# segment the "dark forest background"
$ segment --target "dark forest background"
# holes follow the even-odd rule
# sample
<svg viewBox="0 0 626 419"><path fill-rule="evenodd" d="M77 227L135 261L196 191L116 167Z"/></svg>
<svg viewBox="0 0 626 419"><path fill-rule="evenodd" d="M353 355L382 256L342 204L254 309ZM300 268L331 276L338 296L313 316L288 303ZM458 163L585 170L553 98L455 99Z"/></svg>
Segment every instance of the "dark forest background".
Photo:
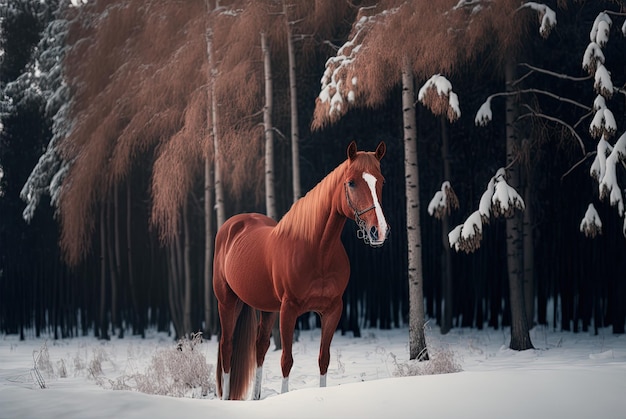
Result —
<svg viewBox="0 0 626 419"><path fill-rule="evenodd" d="M144 333L150 327L180 335L200 330L209 336L217 332L217 322L207 324L205 313L205 286L202 279L205 257L203 178L196 178L188 211L192 287L190 331L172 328L172 313L183 298L171 280L168 248L151 222L151 178L155 155L148 149L136 154L132 168L110 198L99 202L91 239L80 262L69 265L59 244L62 239L58 213L45 194L29 223L22 218L25 205L19 193L53 136L53 121L42 95L15 95L21 99L3 106L0 139L1 190L0 203L0 331L26 338L46 334L62 338L93 333L100 338ZM588 176L592 157L582 162L579 147L561 128L528 119L528 132L537 133L530 158L522 162L532 174L532 192L525 205L533 214L533 323L581 333L610 325L614 333L624 333L626 320L626 243L621 219L607 201L599 201L597 184ZM451 269L453 327L502 328L510 324L504 220L492 220L485 229L481 246L472 254L452 252L449 265L445 267L441 222L426 213L427 204L443 182L441 143L443 128L449 135L451 179L461 207L450 215L450 226L462 223L477 205L487 183L504 160L504 104L493 100L494 121L487 127L474 126L475 113L488 95L505 89L503 80L483 66L497 65L486 56L470 63L451 78L463 112L459 121L449 124L418 103L418 127L425 308L431 329L438 326L442 311L442 270ZM353 109L334 125L313 132L310 128L325 62L334 51L321 42L300 58L305 64L298 68L298 104L300 140L300 167L302 192L308 191L345 158L346 146L355 139L360 150L373 150L380 140L388 145L381 167L386 180L382 204L392 231L383 248L369 248L356 238L355 223L348 221L342 237L352 265L341 331L359 336L363 327L393 328L407 325L408 305L404 179L400 86L395 87L381 107ZM80 20L80 13L56 2L20 1L2 4L0 83L7 101L7 86L28 71L49 24L62 13ZM529 34L526 44L526 62L562 73L584 76L580 63L594 19L602 9L621 10L618 2L548 2L557 12L558 24L548 39ZM277 208L284 215L292 202L290 141L278 134L275 144ZM531 75L533 85L564 94L590 106L595 96L590 81L576 83L542 74ZM289 133L288 105L284 100L286 86L285 55L274 55L275 123L278 132ZM614 84L623 90L626 79L626 44L619 30L623 19L616 18L608 51ZM266 211L258 190L243 189L239 194L229 190L226 205L228 215L246 211ZM589 203L593 202L603 222L602 233L592 239L583 235L578 227ZM341 45L347 38L358 10L348 7L329 35L331 44ZM540 108L567 119L571 110L561 102L538 95L531 100ZM617 94L611 105L621 136L626 126L625 94ZM116 264L102 255L114 253L116 229L123 245ZM595 142L588 134L584 139L589 150L595 150ZM300 327L310 327L309 319L303 318Z"/></svg>

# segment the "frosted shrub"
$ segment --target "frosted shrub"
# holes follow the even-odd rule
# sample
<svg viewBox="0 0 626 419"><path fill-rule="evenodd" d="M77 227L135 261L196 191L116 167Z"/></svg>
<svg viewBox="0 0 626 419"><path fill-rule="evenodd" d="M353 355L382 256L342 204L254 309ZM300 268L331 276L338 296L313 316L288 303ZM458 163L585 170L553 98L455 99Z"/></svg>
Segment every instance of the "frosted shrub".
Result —
<svg viewBox="0 0 626 419"><path fill-rule="evenodd" d="M173 348L160 350L153 356L151 363L144 374L136 374L128 378L136 382L135 389L143 393L181 397L205 397L211 392L215 392L213 374L213 367L206 364L206 359L197 346L201 341L201 333L193 334L191 339L183 339Z"/></svg>
<svg viewBox="0 0 626 419"><path fill-rule="evenodd" d="M39 351L33 353L33 357L36 369L37 369L47 377L52 379L54 376L54 369L50 359L50 357L46 341L41 347Z"/></svg>
<svg viewBox="0 0 626 419"><path fill-rule="evenodd" d="M419 361L415 360L399 362L395 354L390 353L395 369L392 376L398 377L424 375L431 375L453 373L462 371L461 365L456 358L454 352L450 349L446 347L434 347L429 345L429 361Z"/></svg>

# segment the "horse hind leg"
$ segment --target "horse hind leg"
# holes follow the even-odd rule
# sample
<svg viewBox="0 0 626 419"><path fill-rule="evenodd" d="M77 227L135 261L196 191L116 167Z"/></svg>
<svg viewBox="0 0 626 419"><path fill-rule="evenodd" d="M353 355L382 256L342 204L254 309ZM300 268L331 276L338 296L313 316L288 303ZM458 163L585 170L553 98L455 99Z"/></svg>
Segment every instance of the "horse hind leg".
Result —
<svg viewBox="0 0 626 419"><path fill-rule="evenodd" d="M218 369L217 376L218 396L225 400L230 399L242 399L246 396L251 380L255 365L255 342L257 327L256 312L250 307L239 301L234 309L230 311L220 305L220 318L222 325L222 332L218 352Z"/></svg>
<svg viewBox="0 0 626 419"><path fill-rule="evenodd" d="M253 400L259 400L261 395L262 374L264 359L270 345L270 339L272 328L277 316L277 313L267 312L262 312L260 318L261 319L257 336L256 345L256 365L257 367L255 377L255 381L253 395Z"/></svg>

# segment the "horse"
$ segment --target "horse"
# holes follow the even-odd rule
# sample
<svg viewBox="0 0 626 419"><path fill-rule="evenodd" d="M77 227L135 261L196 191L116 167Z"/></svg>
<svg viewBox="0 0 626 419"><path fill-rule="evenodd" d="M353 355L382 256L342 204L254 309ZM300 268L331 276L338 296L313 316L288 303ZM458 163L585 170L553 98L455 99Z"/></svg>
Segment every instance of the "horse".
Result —
<svg viewBox="0 0 626 419"><path fill-rule="evenodd" d="M381 246L386 239L390 228L385 219L380 202L384 180L380 168L380 162L386 151L385 143L381 142L374 152L358 151L354 140L347 148L347 158L303 197L296 201L279 222L259 213L246 213L233 216L220 227L215 240L213 282L214 293L217 299L221 330L216 371L217 396L225 400L247 398L254 374L253 399L260 400L263 362L269 346L272 327L278 314L281 343L282 394L289 390L289 375L293 364L292 343L297 317L307 312L316 312L321 318L321 338L319 355L320 387L326 387L326 376L330 359L330 345L342 313L343 306L342 297L348 283L350 272L349 260L340 238L346 219L353 219L358 227L358 236L371 246Z"/></svg>

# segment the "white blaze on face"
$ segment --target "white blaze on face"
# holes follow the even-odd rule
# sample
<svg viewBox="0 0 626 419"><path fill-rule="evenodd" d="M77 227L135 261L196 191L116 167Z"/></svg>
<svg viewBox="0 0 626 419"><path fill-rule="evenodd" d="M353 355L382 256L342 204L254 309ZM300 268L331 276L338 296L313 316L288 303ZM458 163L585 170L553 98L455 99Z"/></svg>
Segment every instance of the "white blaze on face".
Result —
<svg viewBox="0 0 626 419"><path fill-rule="evenodd" d="M372 195L374 206L375 211L378 222L378 238L377 243L381 243L385 240L387 235L388 225L385 218L380 204L376 192L376 184L377 180L376 177L367 172L363 172L362 176L365 181L368 185L370 189Z"/></svg>

